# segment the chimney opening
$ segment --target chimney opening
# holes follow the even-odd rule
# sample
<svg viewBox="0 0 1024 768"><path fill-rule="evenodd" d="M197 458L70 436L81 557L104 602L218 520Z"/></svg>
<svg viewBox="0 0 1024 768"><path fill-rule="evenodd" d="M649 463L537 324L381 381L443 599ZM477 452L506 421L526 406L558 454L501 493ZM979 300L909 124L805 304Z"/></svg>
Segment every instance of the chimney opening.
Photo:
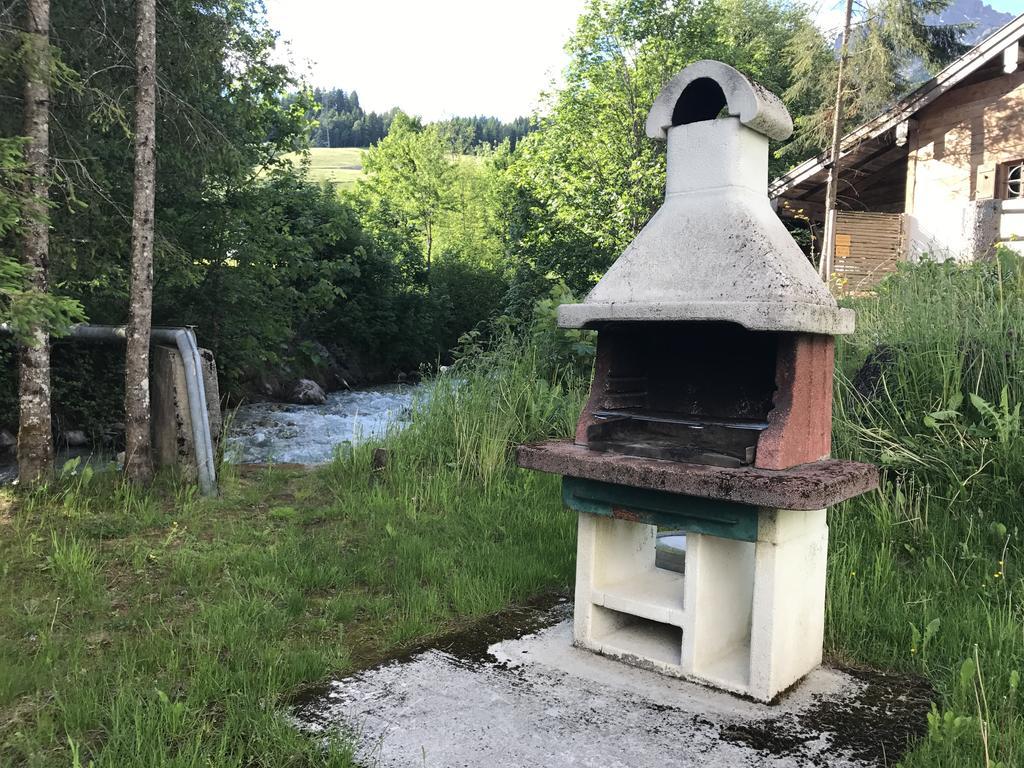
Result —
<svg viewBox="0 0 1024 768"><path fill-rule="evenodd" d="M727 107L727 99L721 87L713 78L702 77L694 80L687 86L680 95L674 107L672 118L672 127L676 126L717 119Z"/></svg>

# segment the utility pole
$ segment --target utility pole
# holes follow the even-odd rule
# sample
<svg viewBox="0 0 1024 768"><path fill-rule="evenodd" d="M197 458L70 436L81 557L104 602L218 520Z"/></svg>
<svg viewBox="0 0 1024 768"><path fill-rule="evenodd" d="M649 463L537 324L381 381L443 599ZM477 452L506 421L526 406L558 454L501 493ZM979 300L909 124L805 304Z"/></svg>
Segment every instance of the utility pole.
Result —
<svg viewBox="0 0 1024 768"><path fill-rule="evenodd" d="M837 76L837 86L832 129L831 154L825 204L825 225L824 240L819 263L819 273L823 281L827 283L833 270L834 262L836 227L836 205L840 158L841 154L841 130L844 96L844 79L849 50L849 40L851 28L853 0L846 0L843 34Z"/></svg>

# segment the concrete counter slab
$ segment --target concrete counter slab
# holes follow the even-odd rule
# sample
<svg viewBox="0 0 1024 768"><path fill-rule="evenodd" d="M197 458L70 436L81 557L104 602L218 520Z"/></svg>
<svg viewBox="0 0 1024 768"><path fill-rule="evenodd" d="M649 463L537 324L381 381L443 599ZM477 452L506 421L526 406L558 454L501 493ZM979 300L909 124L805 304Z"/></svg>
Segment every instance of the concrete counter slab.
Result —
<svg viewBox="0 0 1024 768"><path fill-rule="evenodd" d="M857 462L830 459L801 465L787 470L766 470L753 467L729 468L627 456L618 454L596 452L567 440L518 446L517 461L519 467L561 475L704 498L725 500L757 506L796 510L815 510L825 508L876 488L878 484L878 470L875 466Z"/></svg>

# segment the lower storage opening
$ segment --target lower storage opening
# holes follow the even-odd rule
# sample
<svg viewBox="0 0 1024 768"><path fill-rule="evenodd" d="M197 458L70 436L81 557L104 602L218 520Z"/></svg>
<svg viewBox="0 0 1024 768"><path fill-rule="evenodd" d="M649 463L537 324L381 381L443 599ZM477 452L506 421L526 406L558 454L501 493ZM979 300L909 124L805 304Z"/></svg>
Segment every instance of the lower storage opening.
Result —
<svg viewBox="0 0 1024 768"><path fill-rule="evenodd" d="M680 627L643 618L600 606L593 605L592 637L608 652L615 652L668 665L680 666L682 659L682 631Z"/></svg>
<svg viewBox="0 0 1024 768"><path fill-rule="evenodd" d="M703 679L728 689L739 690L747 689L750 684L750 647L749 638L726 650L712 660L706 662L702 665L695 666L694 673Z"/></svg>

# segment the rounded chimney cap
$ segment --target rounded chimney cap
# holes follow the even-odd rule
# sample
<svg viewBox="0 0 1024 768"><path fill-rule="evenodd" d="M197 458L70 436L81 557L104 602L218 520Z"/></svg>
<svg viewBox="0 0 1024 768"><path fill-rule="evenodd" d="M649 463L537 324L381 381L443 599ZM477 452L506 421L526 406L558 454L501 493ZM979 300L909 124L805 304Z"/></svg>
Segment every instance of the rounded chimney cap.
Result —
<svg viewBox="0 0 1024 768"><path fill-rule="evenodd" d="M727 64L712 60L702 60L689 65L672 78L659 94L649 113L646 124L647 137L666 141L668 130L674 126L716 118L724 107L731 116L738 117L742 124L780 142L793 133L792 119L782 101L775 95Z"/></svg>

